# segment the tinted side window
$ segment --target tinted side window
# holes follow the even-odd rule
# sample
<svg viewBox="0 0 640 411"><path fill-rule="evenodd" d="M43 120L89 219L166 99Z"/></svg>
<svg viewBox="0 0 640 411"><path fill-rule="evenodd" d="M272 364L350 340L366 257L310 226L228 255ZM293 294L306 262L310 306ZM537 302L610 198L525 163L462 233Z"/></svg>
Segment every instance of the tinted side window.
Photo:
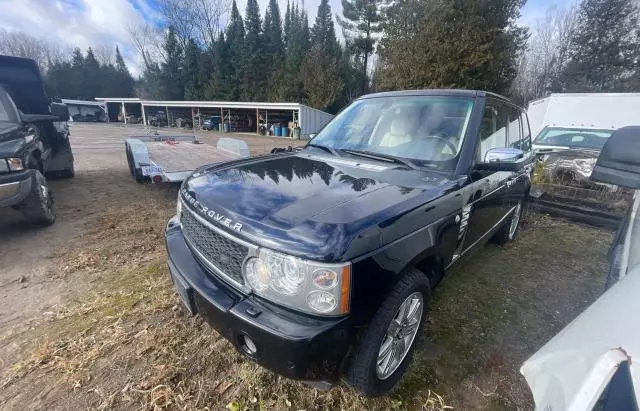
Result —
<svg viewBox="0 0 640 411"><path fill-rule="evenodd" d="M503 104L494 100L488 99L485 105L483 117L480 129L480 145L478 153L478 161L483 161L488 150L494 148L506 147L508 116L508 108Z"/></svg>

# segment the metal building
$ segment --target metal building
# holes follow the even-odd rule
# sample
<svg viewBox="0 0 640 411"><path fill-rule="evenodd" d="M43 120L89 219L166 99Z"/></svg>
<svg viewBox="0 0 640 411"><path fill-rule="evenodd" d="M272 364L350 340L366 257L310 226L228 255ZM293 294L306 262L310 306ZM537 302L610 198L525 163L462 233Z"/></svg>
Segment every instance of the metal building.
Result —
<svg viewBox="0 0 640 411"><path fill-rule="evenodd" d="M146 100L135 98L96 98L95 100L104 103L111 121L121 121L127 123L135 122L147 125L170 125L191 124L199 128L208 120L208 124L219 124L221 130L232 132L242 132L264 134L269 133L276 136L287 137L292 137L294 128L300 127L300 135L308 135L317 132L334 117L334 115L298 103L242 102L216 101L168 101Z"/></svg>

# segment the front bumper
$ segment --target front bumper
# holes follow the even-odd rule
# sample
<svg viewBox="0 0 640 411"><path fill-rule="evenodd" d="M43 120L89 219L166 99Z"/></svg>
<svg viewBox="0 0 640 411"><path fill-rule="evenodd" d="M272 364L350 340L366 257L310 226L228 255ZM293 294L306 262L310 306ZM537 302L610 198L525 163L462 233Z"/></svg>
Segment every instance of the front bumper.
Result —
<svg viewBox="0 0 640 411"><path fill-rule="evenodd" d="M180 226L175 219L169 221L166 230L166 243L172 279L188 311L201 316L246 356L268 369L289 378L310 381L332 381L338 378L351 341L350 322L348 317L340 318L321 319L282 308L253 295L243 295L208 271L192 254L184 238ZM247 337L255 343L255 353L248 352L245 341Z"/></svg>
<svg viewBox="0 0 640 411"><path fill-rule="evenodd" d="M29 195L34 177L35 171L30 169L22 171L4 174L0 174L0 207L6 207L16 205L20 203Z"/></svg>

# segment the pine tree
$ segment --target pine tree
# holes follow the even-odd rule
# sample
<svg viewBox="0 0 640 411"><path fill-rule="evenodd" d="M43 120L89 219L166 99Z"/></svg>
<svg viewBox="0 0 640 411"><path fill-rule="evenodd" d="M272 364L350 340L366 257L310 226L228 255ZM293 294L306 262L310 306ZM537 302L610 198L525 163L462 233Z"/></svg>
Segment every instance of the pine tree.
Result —
<svg viewBox="0 0 640 411"><path fill-rule="evenodd" d="M229 82L227 95L230 100L236 100L240 99L243 79L241 74L244 72L243 61L243 55L245 36L245 31L243 19L238 10L235 0L233 0L230 21L226 33L226 40L230 62L228 69L227 79Z"/></svg>
<svg viewBox="0 0 640 411"><path fill-rule="evenodd" d="M184 57L184 62L182 70L182 73L184 81L184 100L199 100L203 97L202 93L203 93L202 87L199 81L199 63L201 52L198 46L193 39L189 39L185 48Z"/></svg>
<svg viewBox="0 0 640 411"><path fill-rule="evenodd" d="M341 48L336 38L330 6L327 0L321 0L314 25L310 32L310 48L303 61L300 72L300 76L309 105L324 111L335 104L342 92L344 83L341 77L339 61L341 53ZM306 14L302 11L301 15L302 31L305 30Z"/></svg>
<svg viewBox="0 0 640 411"><path fill-rule="evenodd" d="M92 99L99 96L104 95L103 85L104 86L103 78L101 76L100 65L95 56L91 47L89 47L83 62L83 65L81 69L83 73L84 82L84 94L85 98Z"/></svg>
<svg viewBox="0 0 640 411"><path fill-rule="evenodd" d="M241 99L245 101L259 101L264 99L266 94L264 77L263 62L263 51L261 21L259 8L257 0L248 0L246 8L245 26L246 32L243 50L242 67L243 67Z"/></svg>
<svg viewBox="0 0 640 411"><path fill-rule="evenodd" d="M83 66L84 64L84 57L80 48L75 47L73 51L72 60L72 67L75 68L79 68Z"/></svg>
<svg viewBox="0 0 640 411"><path fill-rule="evenodd" d="M282 23L278 4L276 0L269 0L265 15L263 26L263 40L265 57L263 61L264 67L264 72L268 80L268 88L266 94L268 101L274 101L283 100L281 95L282 87L285 82L283 56L284 58L284 48L282 40Z"/></svg>
<svg viewBox="0 0 640 411"><path fill-rule="evenodd" d="M378 46L379 62L379 76L376 80L380 89L423 88L461 88L482 89L506 94L517 72L517 60L525 45L528 30L517 25L520 14L521 0L458 0L450 2L427 2L419 0L399 0L385 9L384 34Z"/></svg>
<svg viewBox="0 0 640 411"><path fill-rule="evenodd" d="M115 68L117 72L116 83L112 85L113 93L114 91L116 96L130 97L133 96L133 90L135 82L125 63L118 46L116 44L116 56L115 61L116 63Z"/></svg>
<svg viewBox="0 0 640 411"><path fill-rule="evenodd" d="M632 34L638 25L637 10L632 0L583 0L579 7L577 20L578 26L569 46L570 59L561 77L561 81L566 91L621 91L626 80L638 60L636 40Z"/></svg>
<svg viewBox="0 0 640 411"><path fill-rule="evenodd" d="M305 91L307 95L307 101L310 106L322 110L327 110L338 99L341 94L343 86L343 82L340 75L337 58L320 44L314 44L305 58L300 70L300 74Z"/></svg>
<svg viewBox="0 0 640 411"><path fill-rule="evenodd" d="M161 80L159 86L159 93L162 99L167 100L182 100L184 97L184 85L181 70L183 59L182 51L178 43L177 37L174 29L170 26L165 37L164 50L165 60L160 67L160 76Z"/></svg>
<svg viewBox="0 0 640 411"><path fill-rule="evenodd" d="M277 0L269 0L269 2L265 14L263 34L265 50L266 54L272 56L282 56L283 52L282 26L282 22L278 5Z"/></svg>
<svg viewBox="0 0 640 411"><path fill-rule="evenodd" d="M321 0L314 25L311 30L311 41L312 45L321 45L326 50L335 56L339 56L339 45L337 41L332 16L331 7L329 4L328 0Z"/></svg>
<svg viewBox="0 0 640 411"><path fill-rule="evenodd" d="M285 47L288 43L289 39L291 35L291 8L290 1L288 0L287 2L287 6L285 14L284 23L284 29L283 31L284 37L283 39Z"/></svg>
<svg viewBox="0 0 640 411"><path fill-rule="evenodd" d="M233 82L231 81L232 67L230 59L230 50L226 41L225 40L223 33L220 33L218 39L215 44L215 71L210 83L209 86L208 98L215 100L219 100L230 101L234 100L234 94L236 90L233 86Z"/></svg>
<svg viewBox="0 0 640 411"><path fill-rule="evenodd" d="M361 86L360 93L366 92L368 84L368 75L367 77L369 57L374 52L375 39L372 35L381 31L380 22L381 18L379 8L380 4L380 0L342 0L343 18L338 20L339 24L342 26L344 35L350 50L354 57L354 62L360 65L361 75L360 73Z"/></svg>

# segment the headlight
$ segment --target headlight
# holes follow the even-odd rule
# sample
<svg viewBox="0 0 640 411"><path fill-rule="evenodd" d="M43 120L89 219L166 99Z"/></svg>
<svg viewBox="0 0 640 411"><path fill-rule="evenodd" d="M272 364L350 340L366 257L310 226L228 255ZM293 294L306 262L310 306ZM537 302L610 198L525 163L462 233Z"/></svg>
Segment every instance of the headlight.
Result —
<svg viewBox="0 0 640 411"><path fill-rule="evenodd" d="M260 248L257 256L247 260L244 267L244 274L246 281L255 293L264 298L285 306L301 311L318 315L341 315L349 312L350 277L350 264L327 264L305 260Z"/></svg>
<svg viewBox="0 0 640 411"><path fill-rule="evenodd" d="M0 159L0 172L3 171L20 171L24 170L24 165L21 158L8 158L6 159Z"/></svg>

